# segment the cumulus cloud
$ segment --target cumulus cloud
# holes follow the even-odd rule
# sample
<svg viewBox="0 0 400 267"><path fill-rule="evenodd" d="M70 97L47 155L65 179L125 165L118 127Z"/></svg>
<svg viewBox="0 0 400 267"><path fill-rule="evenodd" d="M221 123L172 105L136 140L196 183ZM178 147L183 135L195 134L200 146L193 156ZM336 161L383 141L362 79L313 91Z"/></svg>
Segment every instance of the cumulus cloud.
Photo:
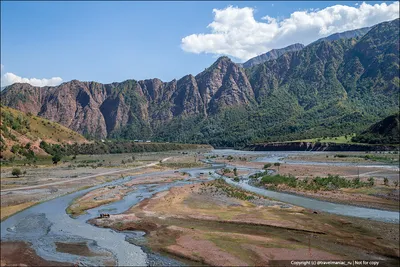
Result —
<svg viewBox="0 0 400 267"><path fill-rule="evenodd" d="M24 78L16 75L12 73L7 72L2 76L1 83L1 87L7 86L12 84L15 83L28 83L34 86L40 86L38 87L47 86L53 86L58 85L63 81L62 78L58 77L53 77L49 79L45 79L45 78L41 79L33 78ZM4 67L3 65L2 68Z"/></svg>
<svg viewBox="0 0 400 267"><path fill-rule="evenodd" d="M207 53L232 56L240 60L244 61L250 58L264 53L275 48L281 48L296 43L301 43L306 45L318 39L334 33L341 32L374 25L381 22L395 19L399 17L399 2L394 2L390 4L383 3L372 5L364 2L358 6L334 5L321 10L309 10L293 12L289 17L282 19L274 18L266 15L259 21L255 20L254 15L254 9L249 7L241 8L230 6L224 9L213 9L214 17L214 21L206 27L210 29L211 33L192 34L181 39L181 47L184 51L194 53Z"/></svg>

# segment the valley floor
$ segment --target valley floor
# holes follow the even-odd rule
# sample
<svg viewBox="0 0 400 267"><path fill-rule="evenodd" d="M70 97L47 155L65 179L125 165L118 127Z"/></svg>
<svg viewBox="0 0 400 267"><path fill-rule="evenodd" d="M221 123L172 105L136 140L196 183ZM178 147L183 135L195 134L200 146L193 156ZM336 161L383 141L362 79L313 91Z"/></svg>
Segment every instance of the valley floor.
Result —
<svg viewBox="0 0 400 267"><path fill-rule="evenodd" d="M67 158L57 165L53 165L50 158L41 162L34 166L25 165L16 161L13 166L2 166L0 183L1 187L1 204L0 209L1 221L15 213L31 206L69 193L124 177L134 175L168 169L170 168L163 165L159 162L164 159L175 157L181 160L170 160L171 163L175 162L179 168L179 162L187 163L189 160L189 155L183 155L181 151L175 151L171 152L138 153L128 154L81 155L79 155L75 159ZM11 175L12 169L16 167L27 173L19 177ZM192 154L189 161L193 161ZM131 160L133 155L136 160ZM18 188L24 190L14 190ZM193 154L198 153L195 150Z"/></svg>
<svg viewBox="0 0 400 267"><path fill-rule="evenodd" d="M101 172L113 170L113 168L81 168L80 175L101 175L88 179L35 189L2 192L2 219L33 204L77 190L130 175L147 174L117 185L95 189L72 201L65 211L74 217L81 216L89 210L120 201L144 184L151 193L151 188L183 181L196 183L170 187L142 200L123 213L112 213L109 218L90 217L89 223L102 228L111 228L120 232L135 233L146 232L145 238L130 238L130 243L190 265L263 266L270 264L274 260L352 260L356 259L373 260L382 260L389 266L397 266L400 258L399 249L399 223L388 223L318 212L271 199L233 187L221 179L212 180L206 171L189 173L181 169L205 166L200 159L228 164L216 172L232 178L245 176L264 167L265 162L257 162L260 155L242 152L238 155L217 151L199 154L195 151L187 155L178 152L136 156L135 162L117 166L114 171L156 162L158 165L102 176ZM364 180L373 175L377 184L371 188L347 189L331 191L304 191L280 188L282 190L330 201L363 206L389 209L398 211L398 186L393 186L393 182L399 179L397 172L386 167L361 167L360 176ZM358 166L318 165L316 158L308 158L309 164L282 163L280 167L271 165L270 169L280 174L292 174L300 179L335 174L352 179L358 176ZM29 244L21 242L2 242L1 266L20 263L27 264L53 265L51 261L46 261L35 254L34 250L26 250ZM83 243L61 243L56 246L60 251L84 257L98 257ZM5 178L1 189L11 188L10 180L21 181L27 186L49 182L49 179L30 179L23 178ZM65 163L59 166L46 167L49 171L48 176L61 180L70 163ZM23 248L29 253L28 261L22 262L15 256ZM116 259L102 254L104 264L114 264ZM341 161L333 157L331 162L352 162L349 158ZM389 177L389 186L383 184L383 177ZM132 155L120 155L119 161ZM293 156L284 160L301 160ZM163 163L159 160L170 158ZM231 170L224 174L226 168ZM233 170L236 166L236 175Z"/></svg>

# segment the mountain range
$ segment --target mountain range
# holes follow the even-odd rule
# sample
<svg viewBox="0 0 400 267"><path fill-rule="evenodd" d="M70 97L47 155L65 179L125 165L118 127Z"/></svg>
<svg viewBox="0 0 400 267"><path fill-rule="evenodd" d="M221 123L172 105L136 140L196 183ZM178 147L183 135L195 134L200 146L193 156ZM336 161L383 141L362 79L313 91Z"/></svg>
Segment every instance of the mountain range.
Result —
<svg viewBox="0 0 400 267"><path fill-rule="evenodd" d="M304 48L304 45L299 43L295 43L297 44L290 45L284 48L278 49L273 49L266 53L255 57L250 59L242 64L237 63L244 68L249 68L256 65L263 63L270 60L276 59L282 55L286 53L291 52L298 51Z"/></svg>
<svg viewBox="0 0 400 267"><path fill-rule="evenodd" d="M278 49L273 49L266 53L255 57L250 59L243 64L237 63L240 67L249 68L254 66L265 62L271 60L276 59L282 55L289 52L299 51L305 47L303 44L298 43L291 45L284 48ZM355 38L360 37L366 34L371 28L369 27L362 28L333 34L323 38L321 38L313 43L324 41L333 41L344 38Z"/></svg>
<svg viewBox="0 0 400 267"><path fill-rule="evenodd" d="M145 139L201 143L209 143L215 146L238 146L257 141L274 141L346 134L363 131L365 127L397 111L399 103L399 19L373 26L362 36L362 29L354 35L337 35L339 39L318 41L297 50L270 53L271 57L267 61L244 68L225 57L221 57L207 69L195 76L187 75L180 79L164 82L158 79L140 80L129 80L118 83L105 84L73 80L54 87L35 87L28 84L17 83L9 86L1 92L1 104L51 120L87 136L105 138Z"/></svg>

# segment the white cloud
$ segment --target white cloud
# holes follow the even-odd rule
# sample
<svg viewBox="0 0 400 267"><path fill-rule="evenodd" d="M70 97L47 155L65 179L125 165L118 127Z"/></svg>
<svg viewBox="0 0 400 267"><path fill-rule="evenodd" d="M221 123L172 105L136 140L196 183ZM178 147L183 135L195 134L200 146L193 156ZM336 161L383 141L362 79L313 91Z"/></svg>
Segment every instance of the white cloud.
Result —
<svg viewBox="0 0 400 267"><path fill-rule="evenodd" d="M331 6L321 10L305 11L297 11L292 13L289 18L279 19L266 16L262 17L262 21L256 21L253 14L255 9L248 7L241 8L229 6L224 9L213 9L214 21L207 26L211 31L211 33L192 34L181 39L181 47L184 51L198 54L201 53L210 53L220 55L228 55L244 61L250 58L266 52L274 48L281 48L296 43L301 43L306 45L318 39L337 32L341 32L374 25L381 22L395 19L399 17L399 2L394 2L390 4L383 3L372 5L364 3L356 7L352 6L340 5Z"/></svg>
<svg viewBox="0 0 400 267"><path fill-rule="evenodd" d="M33 78L24 78L16 75L12 73L7 72L2 76L1 83L1 87L7 86L12 84L15 83L28 83L34 86L40 86L38 87L47 86L53 86L58 85L63 81L62 78L58 77L53 77L49 79L45 79L45 78L41 79ZM2 64L2 68L4 67Z"/></svg>

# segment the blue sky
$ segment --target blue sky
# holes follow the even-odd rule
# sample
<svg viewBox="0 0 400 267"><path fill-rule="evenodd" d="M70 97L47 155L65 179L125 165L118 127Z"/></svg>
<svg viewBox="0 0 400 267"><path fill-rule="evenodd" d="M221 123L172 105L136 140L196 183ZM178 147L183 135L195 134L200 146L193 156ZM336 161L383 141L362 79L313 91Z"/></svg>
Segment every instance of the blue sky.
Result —
<svg viewBox="0 0 400 267"><path fill-rule="evenodd" d="M1 1L1 45L2 85L6 79L4 73L10 73L18 77L34 78L38 79L56 77L61 77L64 82L73 79L88 81L94 80L105 83L134 79L158 78L167 81L189 74L195 75L213 63L220 54L226 54L238 62L263 51L295 40L295 36L291 39L276 31L278 38L266 40L263 34L253 47L249 47L249 43L240 43L244 39L257 34L243 32L247 25L238 27L242 30L230 29L214 36L207 26L215 20L213 9L223 10L231 5L234 9L221 14L222 19L238 19L248 16L249 12L241 14L242 8L249 7L254 10L254 18L257 22L253 30L265 29L269 31L269 27L259 23L267 23L266 16L282 21L294 12L307 10L312 13L316 9L320 10L339 4L357 8L362 2L226 2L64 2L21 2ZM221 36L219 44L209 45L210 40ZM183 38L192 35L196 35L189 38L182 49ZM385 20L385 14L375 20ZM244 35L243 39L240 35L232 37L237 32ZM317 37L310 34L309 38L317 39ZM369 5L382 2L368 2ZM342 26L331 29L345 29ZM232 44L226 45L228 38ZM203 33L207 36L196 36ZM239 47L247 47L240 51ZM219 31L222 26L214 30ZM362 23L373 23L369 21Z"/></svg>

